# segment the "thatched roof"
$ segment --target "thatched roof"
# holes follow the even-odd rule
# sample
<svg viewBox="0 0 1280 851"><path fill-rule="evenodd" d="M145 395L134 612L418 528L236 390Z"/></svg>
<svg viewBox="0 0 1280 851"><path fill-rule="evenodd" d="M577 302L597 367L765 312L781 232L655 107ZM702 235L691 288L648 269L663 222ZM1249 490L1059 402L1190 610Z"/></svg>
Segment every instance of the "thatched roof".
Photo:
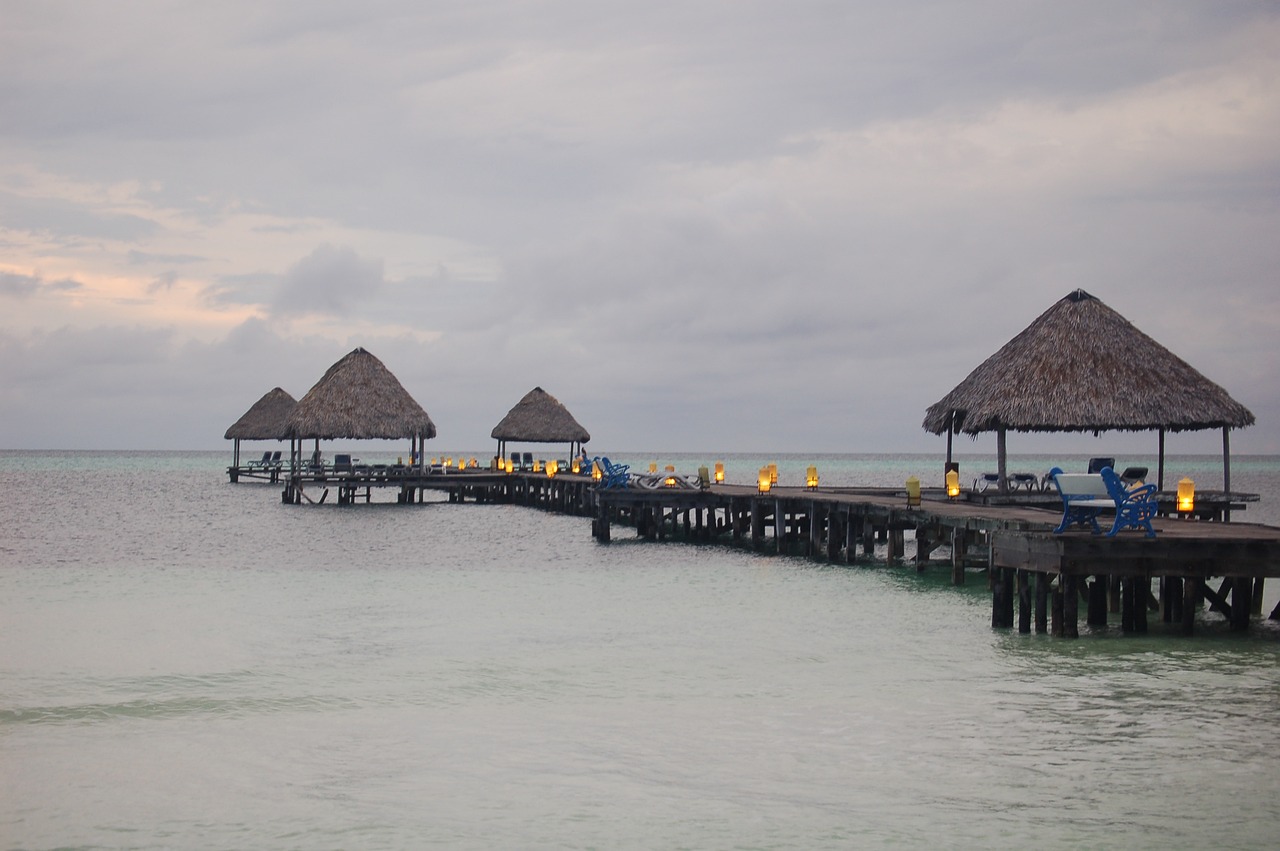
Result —
<svg viewBox="0 0 1280 851"><path fill-rule="evenodd" d="M285 422L297 404L296 400L280 387L275 387L261 398L225 432L224 438L239 440L281 440L287 437Z"/></svg>
<svg viewBox="0 0 1280 851"><path fill-rule="evenodd" d="M568 443L577 442L584 443L590 440L590 435L558 400L540 387L535 387L515 405L491 432L491 437L504 441Z"/></svg>
<svg viewBox="0 0 1280 851"><path fill-rule="evenodd" d="M429 416L378 358L361 348L357 348L332 366L298 403L285 424L290 437L328 439L371 439L430 438L436 436L436 428Z"/></svg>
<svg viewBox="0 0 1280 851"><path fill-rule="evenodd" d="M947 431L952 410L956 411L955 430L972 434L1003 429L1018 431L1194 430L1252 425L1255 416L1215 384L1090 294L1078 289L1057 302L1008 343L969 374L957 387L928 409L922 427L937 435Z"/></svg>

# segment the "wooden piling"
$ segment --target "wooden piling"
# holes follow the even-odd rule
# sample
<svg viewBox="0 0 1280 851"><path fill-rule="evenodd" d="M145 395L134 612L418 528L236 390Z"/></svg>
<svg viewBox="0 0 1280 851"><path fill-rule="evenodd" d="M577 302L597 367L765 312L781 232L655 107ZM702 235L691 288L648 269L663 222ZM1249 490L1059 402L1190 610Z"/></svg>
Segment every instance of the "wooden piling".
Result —
<svg viewBox="0 0 1280 851"><path fill-rule="evenodd" d="M1017 570L1018 617L1018 630L1020 634L1027 634L1031 632L1032 616L1032 599L1030 589L1028 570Z"/></svg>
<svg viewBox="0 0 1280 851"><path fill-rule="evenodd" d="M1088 591L1087 624L1091 626L1107 626L1107 600L1108 576L1100 574L1093 577L1093 581L1088 584Z"/></svg>
<svg viewBox="0 0 1280 851"><path fill-rule="evenodd" d="M1047 633L1047 603L1050 593L1051 577L1046 573L1038 571L1035 575L1035 610L1034 617L1036 634L1043 634Z"/></svg>
<svg viewBox="0 0 1280 851"><path fill-rule="evenodd" d="M1071 574L1065 574L1061 579L1063 586L1063 608L1064 638L1078 638L1078 607L1079 603L1078 578Z"/></svg>
<svg viewBox="0 0 1280 851"><path fill-rule="evenodd" d="M1190 576L1183 579L1183 587L1182 633L1186 636L1192 636L1194 629L1195 614L1198 608L1197 601L1200 597L1200 585L1202 581L1199 577Z"/></svg>

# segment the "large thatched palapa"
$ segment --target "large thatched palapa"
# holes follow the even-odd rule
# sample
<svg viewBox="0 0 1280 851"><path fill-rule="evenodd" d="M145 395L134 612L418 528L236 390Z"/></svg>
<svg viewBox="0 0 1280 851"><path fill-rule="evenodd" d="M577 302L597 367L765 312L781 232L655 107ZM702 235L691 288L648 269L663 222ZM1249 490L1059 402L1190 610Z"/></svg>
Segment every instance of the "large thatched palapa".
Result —
<svg viewBox="0 0 1280 851"><path fill-rule="evenodd" d="M297 405L296 400L280 387L275 387L261 398L225 432L225 439L234 440L234 451L233 466L239 467L240 451L240 441L245 440L284 440L288 436L285 424L289 415Z"/></svg>
<svg viewBox="0 0 1280 851"><path fill-rule="evenodd" d="M1254 424L1254 415L1218 386L1089 293L1078 289L1057 302L927 410L922 427L935 434L948 433L948 462L951 457L951 434L997 432L1002 490L1005 482L1005 432L1084 431L1096 433L1113 430L1159 431L1160 487L1163 483L1164 432L1222 428L1224 445L1224 489L1229 490L1229 430Z"/></svg>
<svg viewBox="0 0 1280 851"><path fill-rule="evenodd" d="M357 348L332 366L298 403L286 422L287 435L293 440L374 439L412 439L413 452L421 464L423 441L436 436L436 427L427 413L410 395L379 359L362 348Z"/></svg>
<svg viewBox="0 0 1280 851"><path fill-rule="evenodd" d="M590 434L556 398L539 387L535 387L520 400L492 430L491 436L498 441L498 457L504 457L507 442L570 443L570 455L576 454L575 450L590 440Z"/></svg>

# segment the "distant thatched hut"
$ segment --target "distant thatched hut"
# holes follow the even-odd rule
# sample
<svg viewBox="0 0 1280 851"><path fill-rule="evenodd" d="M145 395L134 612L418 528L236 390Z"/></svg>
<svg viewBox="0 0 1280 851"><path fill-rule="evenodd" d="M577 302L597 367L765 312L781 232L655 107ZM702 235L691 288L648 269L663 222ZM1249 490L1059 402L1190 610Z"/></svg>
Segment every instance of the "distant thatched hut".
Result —
<svg viewBox="0 0 1280 851"><path fill-rule="evenodd" d="M436 436L436 427L428 415L379 359L362 348L357 348L332 366L297 404L285 423L287 435L298 442L309 439L318 440L349 439L411 439L413 454L421 465L425 440Z"/></svg>
<svg viewBox="0 0 1280 851"><path fill-rule="evenodd" d="M285 422L297 404L296 400L280 387L275 387L261 398L225 432L225 439L234 440L233 467L240 467L240 441L245 440L283 440L288 438Z"/></svg>
<svg viewBox="0 0 1280 851"><path fill-rule="evenodd" d="M497 455L504 458L508 441L570 444L570 456L575 455L581 450L581 446L590 440L590 434L556 398L539 387L535 387L520 400L492 430L491 436L498 441Z"/></svg>
<svg viewBox="0 0 1280 851"><path fill-rule="evenodd" d="M1159 485L1163 487L1164 433L1222 427L1224 452L1224 489L1230 489L1229 430L1254 424L1254 415L1218 386L1086 291L1076 290L1057 302L927 410L922 427L935 434L948 433L947 462L951 461L951 434L997 432L1001 489L1006 487L1006 432L1093 431L1159 431Z"/></svg>

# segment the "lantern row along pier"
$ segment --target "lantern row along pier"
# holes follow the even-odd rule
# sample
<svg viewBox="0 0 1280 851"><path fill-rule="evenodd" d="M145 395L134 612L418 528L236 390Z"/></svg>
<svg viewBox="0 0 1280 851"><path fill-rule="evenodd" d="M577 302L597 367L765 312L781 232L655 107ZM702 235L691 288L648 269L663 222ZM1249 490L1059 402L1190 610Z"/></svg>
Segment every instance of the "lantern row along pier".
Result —
<svg viewBox="0 0 1280 851"><path fill-rule="evenodd" d="M1230 510L1240 511L1258 497L1249 494L1197 493L1192 510L1178 511L1176 492L1160 493L1155 539L1130 530L1111 538L1084 530L1053 533L1063 513L1056 494L1034 493L990 497L968 493L949 499L943 488L915 488L783 487L770 482L747 486L665 472L636 476L630 485L606 487L602 478L550 468L507 472L492 461L485 467L434 466L302 471L286 476L283 501L320 503L336 490L339 504L370 500L375 489L393 488L398 504L422 503L428 492L444 492L449 502L508 503L590 518L592 535L602 544L613 540L615 525L634 530L639 539L725 544L755 551L846 564L885 563L919 570L948 569L955 584L965 583L971 571L982 571L992 592L992 625L1076 638L1082 607L1087 624L1102 627L1117 613L1123 632L1146 633L1150 618L1158 618L1188 635L1204 606L1225 616L1234 630L1247 630L1251 616L1260 616L1265 578L1280 578L1280 527L1223 521ZM1269 616L1280 619L1280 605Z"/></svg>

